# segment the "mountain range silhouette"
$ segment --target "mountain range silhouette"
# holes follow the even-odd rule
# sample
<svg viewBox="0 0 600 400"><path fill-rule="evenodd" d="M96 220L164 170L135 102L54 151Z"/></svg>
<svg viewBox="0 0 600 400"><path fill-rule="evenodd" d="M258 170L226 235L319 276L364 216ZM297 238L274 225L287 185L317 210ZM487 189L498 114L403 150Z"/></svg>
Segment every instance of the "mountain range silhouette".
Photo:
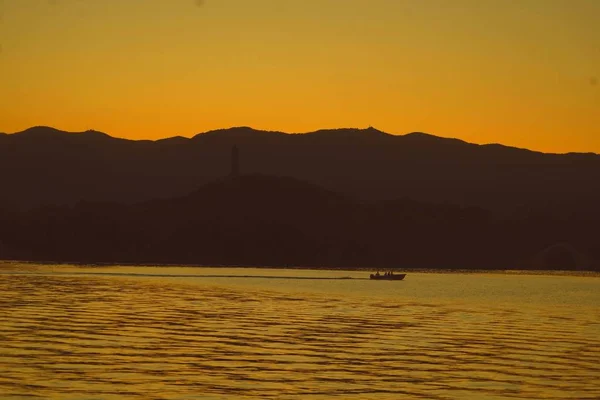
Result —
<svg viewBox="0 0 600 400"><path fill-rule="evenodd" d="M600 269L600 244L596 238L600 219L597 207L599 198L600 156L593 154L547 154L497 145L477 145L416 132L398 137L370 128L325 130L304 134L258 131L245 127L207 132L189 139L177 137L154 141L134 141L114 138L97 131L69 133L38 126L16 134L0 135L0 176L3 182L0 209L0 258L66 262L180 263L210 265L299 266L338 268L475 268ZM230 174L232 147L239 149L240 174Z"/></svg>
<svg viewBox="0 0 600 400"><path fill-rule="evenodd" d="M377 201L408 197L416 200L474 206L509 212L519 209L530 209L564 215L575 213L597 213L600 202L600 156L592 153L547 154L495 144L477 145L420 133L411 133L403 136L391 135L373 128L323 130L302 134L262 131L241 127L206 132L190 138L176 137L154 141L118 139L97 131L70 133L47 127L34 127L18 133L0 136L0 179L3 188L2 205L11 208L27 208L48 204L73 204L79 200L124 202L131 203L157 198L166 198L185 195L199 187L228 173L230 148L235 144L239 147L244 173L286 176L308 181L334 191L368 201Z"/></svg>

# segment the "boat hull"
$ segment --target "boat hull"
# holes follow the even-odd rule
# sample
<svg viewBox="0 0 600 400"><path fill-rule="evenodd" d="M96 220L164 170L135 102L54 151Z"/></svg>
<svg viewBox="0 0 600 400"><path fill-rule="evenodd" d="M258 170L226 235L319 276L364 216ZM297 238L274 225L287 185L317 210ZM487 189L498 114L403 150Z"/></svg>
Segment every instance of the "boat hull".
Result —
<svg viewBox="0 0 600 400"><path fill-rule="evenodd" d="M371 274L370 277L371 280L395 280L393 281L399 280L403 280L406 275L406 274L383 275L379 275Z"/></svg>

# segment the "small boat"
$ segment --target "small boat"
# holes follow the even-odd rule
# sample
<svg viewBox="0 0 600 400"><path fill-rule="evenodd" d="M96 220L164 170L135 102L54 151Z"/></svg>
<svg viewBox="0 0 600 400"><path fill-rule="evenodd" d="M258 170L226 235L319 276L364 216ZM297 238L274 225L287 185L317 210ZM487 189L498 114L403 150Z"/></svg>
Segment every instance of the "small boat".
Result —
<svg viewBox="0 0 600 400"><path fill-rule="evenodd" d="M405 278L406 274L395 274L392 273L388 274L371 274L370 277L371 280L402 280Z"/></svg>

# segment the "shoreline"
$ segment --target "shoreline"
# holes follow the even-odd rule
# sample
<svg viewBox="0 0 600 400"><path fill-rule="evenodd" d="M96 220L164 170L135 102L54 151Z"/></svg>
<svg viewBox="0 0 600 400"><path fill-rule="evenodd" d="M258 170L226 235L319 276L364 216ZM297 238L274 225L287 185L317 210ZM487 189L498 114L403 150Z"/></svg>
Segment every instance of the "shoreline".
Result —
<svg viewBox="0 0 600 400"><path fill-rule="evenodd" d="M256 266L222 265L181 264L121 263L95 263L73 262L34 261L12 260L0 260L0 268L4 265L10 264L14 265L41 266L69 267L84 268L112 268L123 267L146 268L200 268L221 269L225 270L230 269L254 269L277 270L302 270L325 271L340 271L373 273L377 269L362 267L327 267L299 266ZM600 278L600 271L588 270L537 270L505 269L473 269L445 268L442 267L438 268L391 268L396 273L448 274L486 274L509 275L533 275L566 276L597 277ZM388 269L379 269L379 271L385 271Z"/></svg>

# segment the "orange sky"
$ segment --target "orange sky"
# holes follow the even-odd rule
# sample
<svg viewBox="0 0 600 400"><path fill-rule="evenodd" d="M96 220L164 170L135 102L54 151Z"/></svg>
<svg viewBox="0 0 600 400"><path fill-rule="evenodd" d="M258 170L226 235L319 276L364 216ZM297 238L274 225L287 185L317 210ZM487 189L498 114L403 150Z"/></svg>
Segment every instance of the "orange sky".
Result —
<svg viewBox="0 0 600 400"><path fill-rule="evenodd" d="M494 142L552 152L600 150L600 1L589 0L203 0L0 0L0 132L14 132L39 124L75 131L97 129L119 137L153 139L177 135L188 136L207 130L242 125L263 129L302 132L321 128L374 126L391 134L418 131L480 143Z"/></svg>

